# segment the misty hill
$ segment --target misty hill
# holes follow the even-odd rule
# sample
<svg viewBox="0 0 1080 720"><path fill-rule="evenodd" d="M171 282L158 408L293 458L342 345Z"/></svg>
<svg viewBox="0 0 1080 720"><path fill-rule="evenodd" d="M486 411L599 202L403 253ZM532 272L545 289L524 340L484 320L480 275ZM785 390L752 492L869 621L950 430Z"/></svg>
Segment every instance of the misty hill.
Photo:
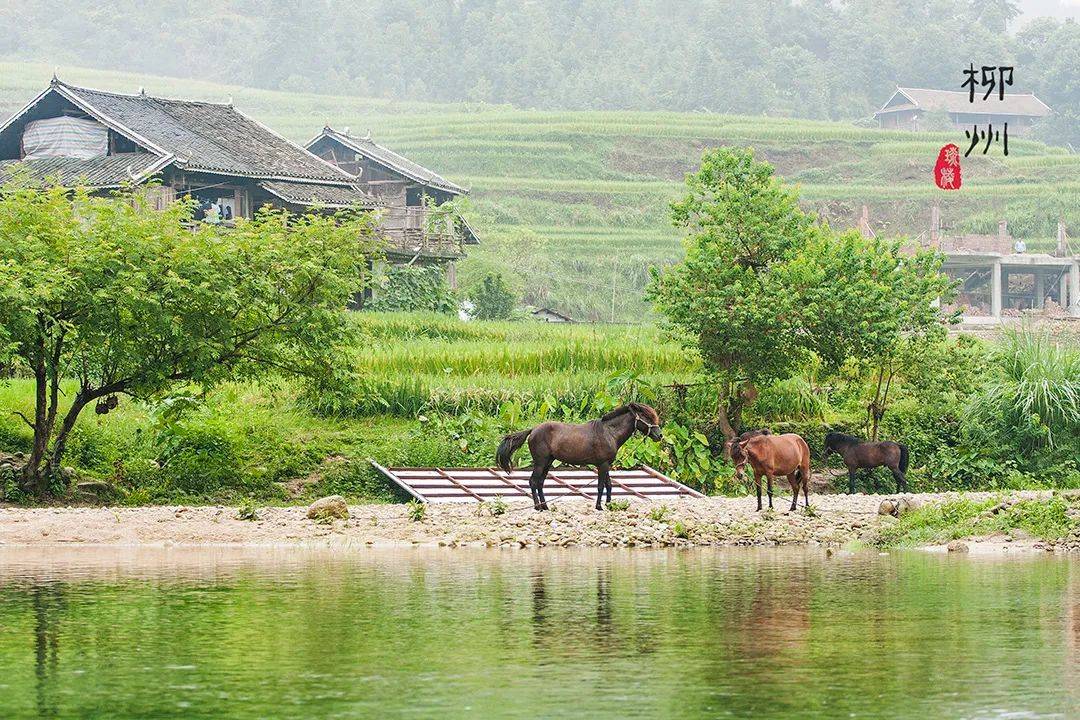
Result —
<svg viewBox="0 0 1080 720"><path fill-rule="evenodd" d="M851 124L698 113L528 111L481 104L434 104L255 90L188 80L62 68L61 79L94 87L134 93L140 86L157 95L222 101L230 96L237 107L300 143L315 135L326 122L362 135L370 130L375 139L472 189L469 216L481 231L485 244L472 250L459 275L466 282L490 268L508 273L533 304L547 304L580 318L611 319L613 282L616 320L639 320L646 311L639 298L648 265L676 260L682 252L677 232L668 225L667 203L680 193L683 174L694 169L703 148L719 145L748 145L774 164L787 180L799 183L804 203L838 227L854 226L864 204L868 206L872 226L879 234L916 236L928 229L931 202L939 201L944 224L955 231L994 233L999 218L1007 218L1012 234L1027 238L1030 248L1050 244L1060 215L1074 228L1080 228L1080 157L1030 140L1011 139L1008 159L996 148L985 157L977 152L964 161L964 190L945 194L932 185L932 166L942 143L962 141L963 133L907 133L858 128ZM52 66L0 63L0 115L7 115L46 86Z"/></svg>

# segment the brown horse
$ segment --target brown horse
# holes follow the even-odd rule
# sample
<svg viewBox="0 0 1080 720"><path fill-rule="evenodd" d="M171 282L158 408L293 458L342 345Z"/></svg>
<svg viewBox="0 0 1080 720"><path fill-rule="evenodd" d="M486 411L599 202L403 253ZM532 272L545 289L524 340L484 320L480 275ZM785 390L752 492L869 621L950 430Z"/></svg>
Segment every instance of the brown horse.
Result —
<svg viewBox="0 0 1080 720"><path fill-rule="evenodd" d="M831 432L826 435L824 457L833 452L840 454L848 471L849 477L849 493L854 494L857 469L885 466L890 469L897 483L897 492L907 492L906 472L909 462L909 453L906 445L890 441L876 442L864 442L856 437L837 432Z"/></svg>
<svg viewBox="0 0 1080 720"><path fill-rule="evenodd" d="M603 415L600 419L581 424L546 422L530 429L506 435L498 446L496 457L498 466L508 473L512 470L511 459L513 453L527 441L532 458L532 473L530 479L530 489L536 510L548 510L543 488L546 476L555 460L574 465L595 465L598 473L598 491L595 509L601 509L601 498L606 488L607 503L611 502L612 484L608 473L620 447L637 431L655 441L662 439L659 415L652 407L638 403L630 403Z"/></svg>
<svg viewBox="0 0 1080 720"><path fill-rule="evenodd" d="M773 508L773 476L787 476L793 492L791 511L796 509L800 486L803 491L806 505L809 506L808 487L810 472L810 450L804 439L796 434L789 433L780 435L756 434L747 439L736 438L729 442L730 453L740 480L745 479L745 466L748 462L753 469L758 511L762 510L761 476L766 476L769 508Z"/></svg>

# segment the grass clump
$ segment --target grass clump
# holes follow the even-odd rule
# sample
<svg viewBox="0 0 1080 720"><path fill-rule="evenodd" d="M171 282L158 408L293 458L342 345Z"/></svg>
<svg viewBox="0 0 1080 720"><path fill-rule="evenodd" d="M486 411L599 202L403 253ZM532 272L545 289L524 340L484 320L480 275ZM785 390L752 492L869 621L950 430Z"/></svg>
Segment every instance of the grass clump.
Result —
<svg viewBox="0 0 1080 720"><path fill-rule="evenodd" d="M655 522L663 522L669 517L670 509L664 504L657 506L650 509L647 516L651 520Z"/></svg>
<svg viewBox="0 0 1080 720"><path fill-rule="evenodd" d="M676 538L683 539L689 539L690 534L690 530L688 526L680 520L674 523L673 529L673 533Z"/></svg>
<svg viewBox="0 0 1080 720"><path fill-rule="evenodd" d="M416 500L412 500L407 504L406 511L407 517L414 522L421 522L426 518L427 512L427 504Z"/></svg>
<svg viewBox="0 0 1080 720"><path fill-rule="evenodd" d="M630 505L629 500L625 499L616 499L618 500L613 500L606 505L606 510L613 512L624 512L628 510Z"/></svg>
<svg viewBox="0 0 1080 720"><path fill-rule="evenodd" d="M1071 504L1065 496L1055 495L1050 497L1015 501L999 498L979 502L966 499L954 500L925 506L904 514L897 522L880 530L872 543L880 547L909 547L945 543L952 540L973 536L983 536L1022 530L1041 540L1057 540L1077 529L1080 525L1070 514Z"/></svg>
<svg viewBox="0 0 1080 720"><path fill-rule="evenodd" d="M258 508L253 499L249 499L242 502L238 508L236 517L238 520L251 521L257 521L261 518L258 513Z"/></svg>

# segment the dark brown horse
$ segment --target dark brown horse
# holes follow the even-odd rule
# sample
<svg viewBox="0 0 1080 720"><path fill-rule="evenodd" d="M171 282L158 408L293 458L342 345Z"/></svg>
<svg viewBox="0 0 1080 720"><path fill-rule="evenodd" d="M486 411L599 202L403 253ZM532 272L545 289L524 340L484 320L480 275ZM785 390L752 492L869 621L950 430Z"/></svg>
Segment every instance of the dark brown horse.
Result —
<svg viewBox="0 0 1080 720"><path fill-rule="evenodd" d="M773 508L773 477L786 475L793 492L791 511L796 509L800 486L804 492L805 505L809 505L808 486L810 475L810 450L804 439L796 434L789 433L780 435L764 434L755 434L745 440L736 438L729 442L729 451L736 468L737 475L741 480L745 478L745 467L748 462L753 469L758 511L762 510L761 477L766 477L769 508Z"/></svg>
<svg viewBox="0 0 1080 720"><path fill-rule="evenodd" d="M508 473L512 470L511 459L514 452L527 442L532 458L532 473L530 479L530 489L536 510L548 510L543 485L554 460L574 465L595 465L598 473L598 489L596 509L601 509L601 498L606 488L607 502L611 502L612 484L608 473L620 447L638 430L656 442L662 439L659 416L652 407L638 403L629 403L606 414L599 419L581 424L546 422L532 428L505 436L497 449L496 458L498 466Z"/></svg>
<svg viewBox="0 0 1080 720"><path fill-rule="evenodd" d="M849 474L849 493L854 494L857 469L887 466L892 473L897 483L897 492L907 492L906 472L909 462L909 452L905 445L891 441L875 442L864 442L856 437L837 432L831 432L826 435L824 455L826 457L832 452L838 453L842 458Z"/></svg>

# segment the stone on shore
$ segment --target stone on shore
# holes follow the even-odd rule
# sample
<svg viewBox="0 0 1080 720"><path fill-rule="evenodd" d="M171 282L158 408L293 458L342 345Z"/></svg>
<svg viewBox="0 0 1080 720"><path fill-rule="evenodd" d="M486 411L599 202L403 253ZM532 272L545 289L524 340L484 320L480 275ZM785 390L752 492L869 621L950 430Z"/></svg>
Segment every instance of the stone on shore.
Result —
<svg viewBox="0 0 1080 720"><path fill-rule="evenodd" d="M953 540L947 544L947 551L951 553L965 553L969 552L968 544L960 540Z"/></svg>
<svg viewBox="0 0 1080 720"><path fill-rule="evenodd" d="M346 501L341 495L333 495L318 499L309 506L306 515L308 519L319 520L348 519L349 513Z"/></svg>

